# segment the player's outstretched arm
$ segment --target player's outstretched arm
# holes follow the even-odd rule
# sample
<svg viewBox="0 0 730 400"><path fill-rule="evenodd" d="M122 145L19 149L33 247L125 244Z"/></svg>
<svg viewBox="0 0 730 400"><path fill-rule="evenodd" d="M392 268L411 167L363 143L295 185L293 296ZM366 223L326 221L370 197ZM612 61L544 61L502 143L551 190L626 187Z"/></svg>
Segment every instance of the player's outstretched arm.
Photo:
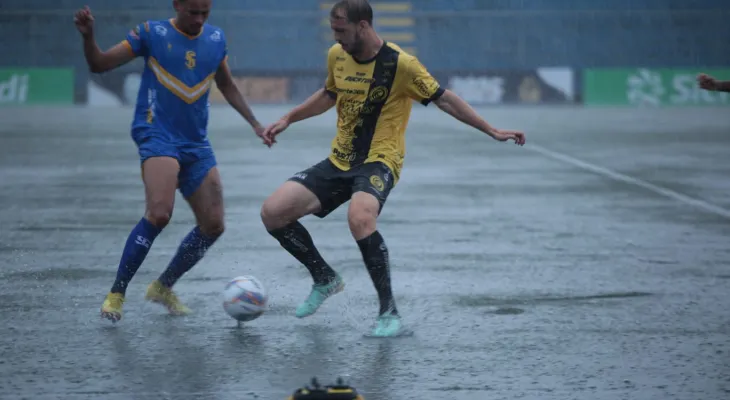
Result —
<svg viewBox="0 0 730 400"><path fill-rule="evenodd" d="M218 88L226 100L251 126L257 135L262 138L269 147L272 143L267 143L263 136L264 128L255 117L253 112L240 92L234 81L227 62L223 61L219 67L215 76L215 81Z"/></svg>
<svg viewBox="0 0 730 400"><path fill-rule="evenodd" d="M288 124L290 124L322 114L332 108L336 103L336 96L322 88L316 92L301 104L293 109L282 118L286 120Z"/></svg>
<svg viewBox="0 0 730 400"><path fill-rule="evenodd" d="M719 81L712 77L708 75L704 74L699 74L697 78L700 88L707 90L714 91L730 92L730 81Z"/></svg>
<svg viewBox="0 0 730 400"><path fill-rule="evenodd" d="M501 130L492 126L482 119L468 103L450 90L445 90L443 94L434 102L440 109L449 114L458 120L479 130L487 134L496 140L503 141L513 139L517 145L522 145L525 143L525 137L522 132L509 130Z"/></svg>
<svg viewBox="0 0 730 400"><path fill-rule="evenodd" d="M264 132L264 138L271 143L276 143L275 137L287 128L290 124L319 115L331 109L336 103L336 95L323 88L316 92L301 104L293 109L278 121L266 128Z"/></svg>
<svg viewBox="0 0 730 400"><path fill-rule="evenodd" d="M83 38L83 42L84 54L91 73L102 73L127 63L134 59L136 56L128 44L122 43L116 45L106 51L102 51L96 43L93 32L94 24L94 19L89 8L87 7L76 12L74 20L76 26Z"/></svg>

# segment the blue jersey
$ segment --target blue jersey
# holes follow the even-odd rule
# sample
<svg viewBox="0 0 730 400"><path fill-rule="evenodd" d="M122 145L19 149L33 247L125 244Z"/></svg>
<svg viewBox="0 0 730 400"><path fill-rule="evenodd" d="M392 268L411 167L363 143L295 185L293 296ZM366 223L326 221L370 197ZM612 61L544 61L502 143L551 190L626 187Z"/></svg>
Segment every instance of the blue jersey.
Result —
<svg viewBox="0 0 730 400"><path fill-rule="evenodd" d="M128 33L124 42L136 56L144 57L145 65L141 80L132 127L133 132L145 128L171 143L180 144L207 143L207 128L209 112L208 96L217 70L227 60L227 45L222 29L206 24L198 35L190 36L179 30L171 20L144 22Z"/></svg>

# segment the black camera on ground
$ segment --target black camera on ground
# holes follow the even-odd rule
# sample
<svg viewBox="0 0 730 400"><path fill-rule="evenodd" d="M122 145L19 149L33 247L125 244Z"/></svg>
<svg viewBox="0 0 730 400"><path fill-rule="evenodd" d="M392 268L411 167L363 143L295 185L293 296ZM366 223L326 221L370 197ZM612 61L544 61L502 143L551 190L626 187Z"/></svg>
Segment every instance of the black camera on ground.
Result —
<svg viewBox="0 0 730 400"><path fill-rule="evenodd" d="M338 378L337 383L334 385L321 386L315 376L311 382L311 386L304 387L296 390L287 400L366 400L363 396L357 393L356 389L344 384L342 378Z"/></svg>

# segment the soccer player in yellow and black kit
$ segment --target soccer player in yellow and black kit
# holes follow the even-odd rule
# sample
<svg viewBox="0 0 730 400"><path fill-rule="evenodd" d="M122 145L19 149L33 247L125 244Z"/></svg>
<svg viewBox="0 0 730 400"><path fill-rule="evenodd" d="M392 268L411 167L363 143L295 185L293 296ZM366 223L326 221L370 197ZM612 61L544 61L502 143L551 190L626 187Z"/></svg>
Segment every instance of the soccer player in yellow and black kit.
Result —
<svg viewBox="0 0 730 400"><path fill-rule="evenodd" d="M329 157L310 168L296 174L271 195L263 204L261 214L266 229L290 253L310 271L314 281L310 296L296 309L296 316L301 318L314 314L327 297L344 290L344 281L324 260L317 250L310 235L298 220L310 213L322 218L349 200L348 221L351 232L358 245L380 300L380 312L372 336L387 337L406 333L395 305L391 288L388 251L383 238L376 228L376 220L390 192L398 180L405 155L405 133L413 99L427 105L431 102L454 117L500 141L513 140L520 145L524 144L524 133L495 129L479 117L470 106L453 93L441 87L414 56L407 54L396 45L382 40L372 27L373 12L366 0L343 0L334 5L330 14L330 24L337 42L328 52L326 86L264 131L264 140L271 142L292 123L321 114L336 105L338 117L337 134L333 141Z"/></svg>

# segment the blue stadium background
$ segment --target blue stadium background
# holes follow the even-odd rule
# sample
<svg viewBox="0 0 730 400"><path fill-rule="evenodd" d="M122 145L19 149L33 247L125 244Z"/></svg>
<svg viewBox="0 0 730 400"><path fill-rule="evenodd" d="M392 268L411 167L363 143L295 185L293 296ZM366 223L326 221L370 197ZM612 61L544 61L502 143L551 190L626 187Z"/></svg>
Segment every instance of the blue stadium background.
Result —
<svg viewBox="0 0 730 400"><path fill-rule="evenodd" d="M411 2L395 1L377 1L376 26L384 37L414 52L431 71L537 68L549 66L590 67L730 67L730 0L416 0ZM131 27L144 20L172 16L172 1L138 0L117 1L103 0L1 0L0 5L0 24L2 59L1 66L74 66L77 71L77 90L83 95L87 75L78 35L72 21L73 10L87 3L96 15L98 40L103 48L119 41ZM240 72L292 73L323 70L325 50L332 42L326 19L329 3L316 0L214 0L214 10L210 22L223 28L227 34L233 68ZM125 68L140 68L137 63Z"/></svg>

